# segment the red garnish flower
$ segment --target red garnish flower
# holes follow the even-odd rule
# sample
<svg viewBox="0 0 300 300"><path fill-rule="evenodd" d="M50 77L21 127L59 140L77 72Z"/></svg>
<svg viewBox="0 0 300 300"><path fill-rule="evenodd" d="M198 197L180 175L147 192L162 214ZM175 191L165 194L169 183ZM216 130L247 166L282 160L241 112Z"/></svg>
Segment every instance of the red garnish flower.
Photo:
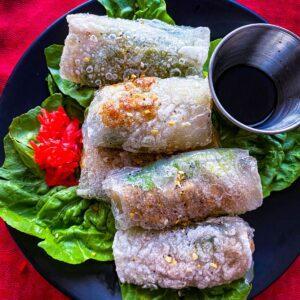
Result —
<svg viewBox="0 0 300 300"><path fill-rule="evenodd" d="M71 120L66 113L63 107L61 106L55 111L49 112L44 109L43 108L38 116L38 120L41 125L36 139L38 143L30 142L30 144L34 150L34 160L46 174L46 182L48 186L56 186L60 185L67 186L72 186L77 184L78 182L75 175L76 170L78 169L81 157L82 147L82 134L79 121L76 119Z"/></svg>

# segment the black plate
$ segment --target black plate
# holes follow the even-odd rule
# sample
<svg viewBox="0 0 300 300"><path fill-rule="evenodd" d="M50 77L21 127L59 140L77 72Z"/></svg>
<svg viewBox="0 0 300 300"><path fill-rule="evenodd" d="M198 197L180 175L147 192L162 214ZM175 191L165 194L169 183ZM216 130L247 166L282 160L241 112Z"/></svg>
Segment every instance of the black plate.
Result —
<svg viewBox="0 0 300 300"><path fill-rule="evenodd" d="M300 180L290 188L282 192L275 193L265 200L263 207L254 212L248 213L245 217L256 230L255 237L256 250L254 255L255 265L255 274L254 285L251 296L254 296L263 290L284 272L296 257L300 248L300 238L299 234L300 222L297 197L299 198ZM37 247L37 239L10 228L10 232L25 255L40 273L48 280L63 292L77 299L120 299L120 293L113 263L104 263L93 261L89 261L83 264L75 266L62 263L54 260L47 256L43 250ZM54 43L62 43L67 34L67 25L65 19L61 18L44 32L32 45L17 64L4 90L0 105L0 119L1 123L0 138L1 143L3 138L13 117L18 115L41 103L46 97L48 93L45 81L47 70L43 53L45 47ZM178 24L183 24L195 26L207 26L211 28L213 39L223 36L237 27L251 23L265 22L262 18L245 8L230 1L220 0L188 0L182 1L168 0L168 10ZM104 14L102 7L95 1L91 1L73 10L72 13L85 12ZM3 162L3 145L1 144L0 150L1 160Z"/></svg>

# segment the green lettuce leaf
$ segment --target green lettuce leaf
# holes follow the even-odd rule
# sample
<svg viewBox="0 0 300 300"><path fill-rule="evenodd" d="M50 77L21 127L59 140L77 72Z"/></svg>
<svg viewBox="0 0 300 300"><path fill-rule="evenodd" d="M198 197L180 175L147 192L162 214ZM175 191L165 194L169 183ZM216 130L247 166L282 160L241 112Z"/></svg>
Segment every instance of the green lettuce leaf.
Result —
<svg viewBox="0 0 300 300"><path fill-rule="evenodd" d="M86 107L89 105L94 95L94 89L86 86L81 86L77 84L61 78L60 73L59 66L62 53L63 49L63 45L53 44L45 49L45 54L47 65L51 75L51 77L47 77L48 88L51 94L56 93L55 84L61 93L70 97L78 102L81 106Z"/></svg>
<svg viewBox="0 0 300 300"><path fill-rule="evenodd" d="M160 300L177 300L181 299L188 300L245 300L249 294L251 290L251 284L247 283L244 279L240 279L229 284L201 290L195 288L187 289L180 291L169 289L145 289L134 285L128 284L121 284L121 288L122 298L125 300L153 300L151 299Z"/></svg>
<svg viewBox="0 0 300 300"><path fill-rule="evenodd" d="M204 63L202 73L204 77L206 77L208 76L208 72L210 60L213 53L215 49L221 41L222 39L220 38L215 40L214 40L210 42L210 45L206 62Z"/></svg>
<svg viewBox="0 0 300 300"><path fill-rule="evenodd" d="M0 217L9 225L23 232L43 239L38 245L42 248L53 258L72 264L77 264L92 258L100 261L113 260L112 243L115 231L114 220L110 208L107 204L93 200L88 200L78 197L76 193L76 187L59 187L49 188L45 183L43 174L33 160L33 151L27 143L35 138L39 128L39 124L36 118L40 111L41 107L37 107L14 119L9 129L9 133L4 140L5 156L4 164L0 169ZM54 94L43 102L42 106L49 110L57 108L63 102L62 94Z"/></svg>
<svg viewBox="0 0 300 300"><path fill-rule="evenodd" d="M56 110L61 104L64 108L69 117L72 119L77 118L82 124L84 120L84 115L85 109L77 102L73 99L67 96L64 96L60 93L56 93L54 94L53 94L47 98L42 102L41 107L45 108L49 111L51 111Z"/></svg>
<svg viewBox="0 0 300 300"><path fill-rule="evenodd" d="M135 6L136 0L98 0L104 7L106 10L106 12L109 17L118 18L129 19L133 19L135 12Z"/></svg>
<svg viewBox="0 0 300 300"><path fill-rule="evenodd" d="M169 24L175 24L174 20L173 20L167 12L166 8L166 4L164 0L138 0L136 1L138 9L135 13L134 18L135 19L141 18L148 19L157 19L165 22Z"/></svg>
<svg viewBox="0 0 300 300"><path fill-rule="evenodd" d="M264 197L267 197L273 191L279 191L287 188L300 177L300 128L282 134L272 135L256 134L241 129L228 123L219 116L216 113L214 121L218 132L219 130L221 146L230 148L235 147L249 150L250 154L257 159L259 172L262 184Z"/></svg>
<svg viewBox="0 0 300 300"><path fill-rule="evenodd" d="M24 165L31 169L34 174L41 176L42 174L41 170L40 170L38 165L34 161L34 150L30 147L29 142L35 138L38 132L39 127L39 123L37 117L40 111L40 107L36 107L36 108L29 110L26 114L16 117L12 122L9 128L9 135L14 146Z"/></svg>
<svg viewBox="0 0 300 300"><path fill-rule="evenodd" d="M47 78L46 76L46 80L48 88L50 95L52 95L56 93L59 93L59 90L51 74L48 74Z"/></svg>
<svg viewBox="0 0 300 300"><path fill-rule="evenodd" d="M42 102L41 107L47 109L48 111L52 111L57 109L59 106L63 105L63 99L64 99L62 94L60 93L53 93Z"/></svg>
<svg viewBox="0 0 300 300"><path fill-rule="evenodd" d="M166 4L164 0L98 0L105 8L108 16L115 18L136 19L140 18L149 19L158 19L167 23L171 24L175 24L174 20L168 15L166 8Z"/></svg>

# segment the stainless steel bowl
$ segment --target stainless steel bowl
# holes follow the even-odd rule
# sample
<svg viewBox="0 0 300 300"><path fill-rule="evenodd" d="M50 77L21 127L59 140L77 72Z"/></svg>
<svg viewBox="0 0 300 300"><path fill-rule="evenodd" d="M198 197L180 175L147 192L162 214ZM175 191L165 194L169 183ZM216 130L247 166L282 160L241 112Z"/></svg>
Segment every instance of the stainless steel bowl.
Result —
<svg viewBox="0 0 300 300"><path fill-rule="evenodd" d="M300 38L295 34L281 27L269 24L252 24L238 28L227 35L221 42L215 50L212 56L209 67L209 82L212 95L215 104L220 113L233 123L246 130L258 133L273 134L284 132L295 128L300 125ZM215 83L224 71L233 66L241 64L256 67L271 77L276 87L278 96L276 108L270 117L265 121L255 126L251 126L241 123L226 111L222 105L222 99L218 99L215 90Z"/></svg>

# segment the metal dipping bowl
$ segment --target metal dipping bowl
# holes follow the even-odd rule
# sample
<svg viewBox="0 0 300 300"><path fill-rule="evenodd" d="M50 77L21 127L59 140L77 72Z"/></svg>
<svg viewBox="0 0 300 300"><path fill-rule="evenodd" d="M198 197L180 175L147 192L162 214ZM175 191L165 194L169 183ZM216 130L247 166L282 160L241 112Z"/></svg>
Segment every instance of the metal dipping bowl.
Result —
<svg viewBox="0 0 300 300"><path fill-rule="evenodd" d="M274 134L284 132L295 128L300 125L300 38L295 34L281 27L269 24L252 24L238 28L227 35L220 43L215 50L210 61L209 70L209 82L212 95L215 105L222 115L236 125L246 130L257 133ZM222 105L222 99L218 99L214 87L216 82L222 73L229 68L240 64L256 67L270 76L276 86L278 98L276 108L270 117L261 123L253 126L244 124L238 121L226 111Z"/></svg>

